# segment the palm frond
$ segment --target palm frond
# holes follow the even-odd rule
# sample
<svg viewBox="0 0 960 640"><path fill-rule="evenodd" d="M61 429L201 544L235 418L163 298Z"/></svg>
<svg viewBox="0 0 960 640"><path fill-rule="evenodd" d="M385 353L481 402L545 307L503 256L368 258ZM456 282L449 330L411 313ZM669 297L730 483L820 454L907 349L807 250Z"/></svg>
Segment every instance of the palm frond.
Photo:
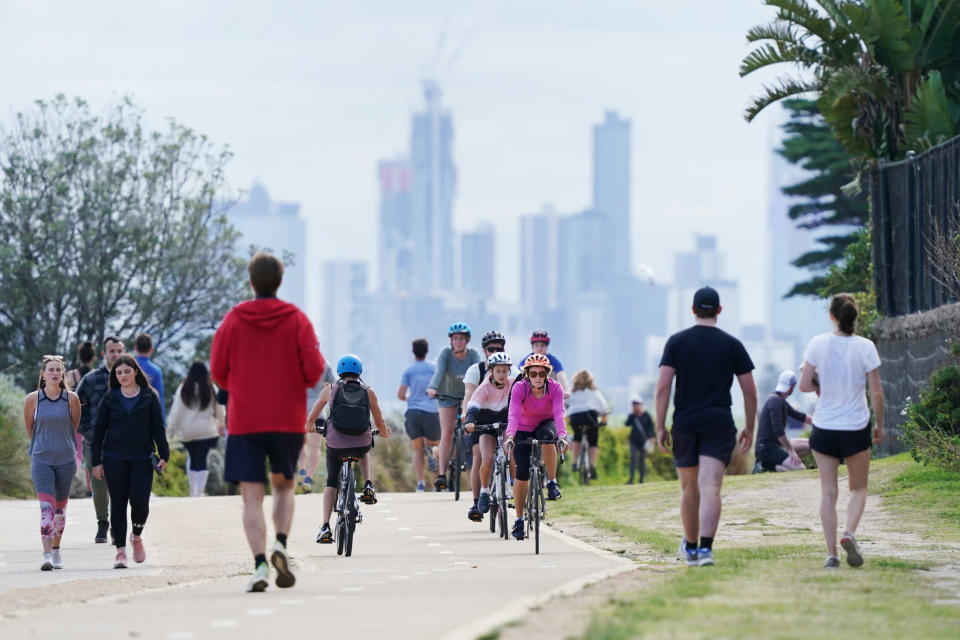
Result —
<svg viewBox="0 0 960 640"><path fill-rule="evenodd" d="M957 130L951 114L950 106L943 83L940 71L931 71L919 85L906 111L905 129L908 147L915 151L923 151L953 136Z"/></svg>
<svg viewBox="0 0 960 640"><path fill-rule="evenodd" d="M826 17L804 0L766 0L765 4L779 8L778 19L798 26L808 33L815 36L825 43L846 34L846 29L841 25L835 25Z"/></svg>
<svg viewBox="0 0 960 640"><path fill-rule="evenodd" d="M929 2L920 23L919 28L923 40L917 56L920 66L927 67L949 55L960 38L960 0L946 0L941 3ZM933 10L939 6L941 10L937 13Z"/></svg>
<svg viewBox="0 0 960 640"><path fill-rule="evenodd" d="M745 112L745 119L750 122L767 106L788 97L817 91L819 87L815 81L806 81L788 78L779 80L776 85L764 85L762 94L754 99Z"/></svg>
<svg viewBox="0 0 960 640"><path fill-rule="evenodd" d="M775 20L767 25L758 25L749 29L746 36L747 42L756 42L766 40L772 40L778 42L784 42L799 43L796 31L792 24L788 22L780 20Z"/></svg>

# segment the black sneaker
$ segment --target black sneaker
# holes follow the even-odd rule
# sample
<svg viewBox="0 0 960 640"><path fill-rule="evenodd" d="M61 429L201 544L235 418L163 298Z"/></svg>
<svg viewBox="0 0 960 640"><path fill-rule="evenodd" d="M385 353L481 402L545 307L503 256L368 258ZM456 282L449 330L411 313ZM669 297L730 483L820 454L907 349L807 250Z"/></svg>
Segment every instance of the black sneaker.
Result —
<svg viewBox="0 0 960 640"><path fill-rule="evenodd" d="M316 542L320 544L332 544L334 540L332 531L328 522L322 525L317 537Z"/></svg>
<svg viewBox="0 0 960 640"><path fill-rule="evenodd" d="M591 466L589 471L590 479L595 480L599 479L598 478L596 467L592 466Z"/></svg>
<svg viewBox="0 0 960 640"><path fill-rule="evenodd" d="M95 537L95 543L107 543L107 535L109 527L109 521L98 521L98 528L97 533Z"/></svg>
<svg viewBox="0 0 960 640"><path fill-rule="evenodd" d="M551 481L547 483L547 499L552 501L560 499L562 497L558 486L556 481Z"/></svg>
<svg viewBox="0 0 960 640"><path fill-rule="evenodd" d="M490 508L490 494L481 492L478 500L477 507L478 511L482 514L484 514L488 512Z"/></svg>
<svg viewBox="0 0 960 640"><path fill-rule="evenodd" d="M360 497L360 501L368 505L372 505L377 503L376 493L372 482L368 480L365 484L362 493Z"/></svg>
<svg viewBox="0 0 960 640"><path fill-rule="evenodd" d="M476 505L473 505L468 512L468 519L475 522L483 522L483 516L478 509Z"/></svg>
<svg viewBox="0 0 960 640"><path fill-rule="evenodd" d="M524 522L522 518L517 518L515 521L512 532L512 536L519 541L525 539Z"/></svg>
<svg viewBox="0 0 960 640"><path fill-rule="evenodd" d="M447 484L445 475L441 474L436 477L434 481L435 488L438 490L443 490L446 488Z"/></svg>

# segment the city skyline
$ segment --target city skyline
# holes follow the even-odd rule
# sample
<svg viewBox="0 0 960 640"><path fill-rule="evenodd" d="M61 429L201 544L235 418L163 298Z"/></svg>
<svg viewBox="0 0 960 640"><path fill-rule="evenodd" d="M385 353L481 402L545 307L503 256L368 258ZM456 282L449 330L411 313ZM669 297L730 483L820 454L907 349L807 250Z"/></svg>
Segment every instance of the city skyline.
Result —
<svg viewBox="0 0 960 640"><path fill-rule="evenodd" d="M299 202L307 227L308 252L303 267L316 275L324 258L371 259L377 254L377 198L369 167L407 144L407 121L422 103L420 80L436 69L448 107L458 116L454 146L458 176L453 229L461 232L489 222L498 230L496 287L508 301L520 298L515 254L519 241L518 216L551 201L559 212L581 211L591 206L590 129L609 107L633 123L632 208L633 265L648 264L660 280L672 279L672 253L688 244L696 232L716 232L721 246L764 247L770 119L746 125L741 110L764 78L738 79L736 70L747 47L743 36L750 27L769 19L773 11L760 5L717 6L691 2L662 7L598 1L588 9L573 3L488 3L478 7L419 1L399 7L384 4L292 3L268 11L253 2L236 2L227 13L214 6L177 3L154 7L105 2L94 12L62 2L0 6L0 45L7 54L0 62L6 81L0 91L5 123L33 100L62 92L87 98L97 110L129 93L158 127L169 115L234 150L227 177L236 190L260 181L281 199ZM769 289L764 251L731 254L730 271L741 275L746 300L766 299ZM44 23L47 45L39 48L15 25ZM747 322L766 322L769 304L754 304L744 309ZM316 319L320 313L319 291L310 290L306 307ZM29 67L15 63L22 51L32 52ZM378 282L380 273L373 259L370 282ZM437 42L445 36L446 44L440 57Z"/></svg>

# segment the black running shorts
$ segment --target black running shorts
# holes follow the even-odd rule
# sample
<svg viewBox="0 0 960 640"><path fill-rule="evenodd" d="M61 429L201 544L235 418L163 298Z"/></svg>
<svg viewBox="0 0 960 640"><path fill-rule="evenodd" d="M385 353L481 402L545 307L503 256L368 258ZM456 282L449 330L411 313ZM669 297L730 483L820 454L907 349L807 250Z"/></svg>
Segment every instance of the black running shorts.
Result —
<svg viewBox="0 0 960 640"><path fill-rule="evenodd" d="M871 449L872 445L871 432L871 426L869 422L864 428L856 431L845 431L825 429L813 426L809 442L811 449L821 454L840 459L846 458L863 451Z"/></svg>
<svg viewBox="0 0 960 640"><path fill-rule="evenodd" d="M517 431L514 436L514 440L515 444L513 454L514 460L516 464L516 480L523 481L528 481L530 477L530 465L531 445L524 441L534 439L555 439L557 436L554 419L549 419L541 422L534 431L530 432L524 431Z"/></svg>
<svg viewBox="0 0 960 640"><path fill-rule="evenodd" d="M288 480L293 480L297 463L304 441L304 432L271 432L227 435L224 478L229 482L266 482L265 465L269 459L270 473L281 474Z"/></svg>

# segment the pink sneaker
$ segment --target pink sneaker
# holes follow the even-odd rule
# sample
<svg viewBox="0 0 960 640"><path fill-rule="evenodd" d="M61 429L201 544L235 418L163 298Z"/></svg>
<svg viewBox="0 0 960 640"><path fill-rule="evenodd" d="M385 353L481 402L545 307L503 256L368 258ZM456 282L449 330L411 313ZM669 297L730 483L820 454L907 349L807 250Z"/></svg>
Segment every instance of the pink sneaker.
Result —
<svg viewBox="0 0 960 640"><path fill-rule="evenodd" d="M130 541L133 552L133 558L136 563L142 563L145 561L146 557L145 549L142 541L142 537L135 537L131 534Z"/></svg>
<svg viewBox="0 0 960 640"><path fill-rule="evenodd" d="M118 548L114 564L114 569L122 569L127 567L127 558L126 553L124 548Z"/></svg>

